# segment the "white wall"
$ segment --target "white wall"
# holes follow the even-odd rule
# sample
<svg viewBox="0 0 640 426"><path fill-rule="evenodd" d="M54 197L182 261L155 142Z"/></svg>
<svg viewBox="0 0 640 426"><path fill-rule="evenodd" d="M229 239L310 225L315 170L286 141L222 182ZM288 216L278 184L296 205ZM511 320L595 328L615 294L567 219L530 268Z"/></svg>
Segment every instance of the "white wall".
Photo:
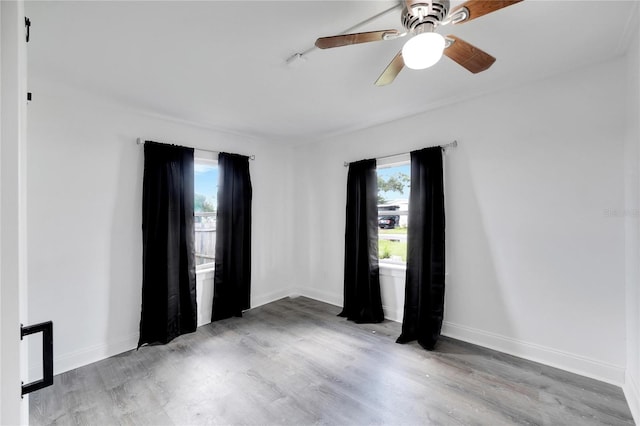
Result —
<svg viewBox="0 0 640 426"><path fill-rule="evenodd" d="M640 33L638 29L638 12L636 7L635 24L630 28L635 28L635 34L628 53L627 84L628 101L627 108L627 136L625 146L625 198L626 204L625 215L626 273L626 316L627 360L624 390L636 423L640 423L640 222L640 88Z"/></svg>
<svg viewBox="0 0 640 426"><path fill-rule="evenodd" d="M623 153L625 116L625 62L620 59L393 122L296 149L296 272L300 279L299 293L341 305L342 288L346 170L342 162L382 156L458 140L459 147L446 157L447 237L448 275L444 330L445 334L614 383L623 383L625 362L624 269L624 219L617 214L624 209ZM397 295L398 277L382 277L383 302L391 318L402 312L401 297L388 301L388 295Z"/></svg>
<svg viewBox="0 0 640 426"><path fill-rule="evenodd" d="M135 143L137 137L245 154L255 154L256 160L250 163L253 189L252 307L288 295L292 276L288 264L292 248L292 195L290 149L267 141L253 140L141 114L87 93L78 92L39 77L33 79L34 100L30 105L28 161L29 293L30 321L54 320L55 373L59 373L135 347L138 337L141 297L141 204L143 148ZM199 287L213 281L199 278Z"/></svg>

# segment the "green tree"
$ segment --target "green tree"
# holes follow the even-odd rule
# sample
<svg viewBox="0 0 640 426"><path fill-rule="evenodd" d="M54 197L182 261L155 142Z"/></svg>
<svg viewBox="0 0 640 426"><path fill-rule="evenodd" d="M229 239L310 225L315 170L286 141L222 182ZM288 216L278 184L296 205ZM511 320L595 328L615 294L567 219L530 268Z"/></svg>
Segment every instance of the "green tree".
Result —
<svg viewBox="0 0 640 426"><path fill-rule="evenodd" d="M215 209L211 202L207 200L205 195L196 193L194 196L194 212L214 212Z"/></svg>
<svg viewBox="0 0 640 426"><path fill-rule="evenodd" d="M410 187L410 178L407 174L403 173L397 173L394 175L392 175L385 178L378 176L377 180L378 186L378 204L383 204L388 201L380 194L386 192L403 192L405 188Z"/></svg>

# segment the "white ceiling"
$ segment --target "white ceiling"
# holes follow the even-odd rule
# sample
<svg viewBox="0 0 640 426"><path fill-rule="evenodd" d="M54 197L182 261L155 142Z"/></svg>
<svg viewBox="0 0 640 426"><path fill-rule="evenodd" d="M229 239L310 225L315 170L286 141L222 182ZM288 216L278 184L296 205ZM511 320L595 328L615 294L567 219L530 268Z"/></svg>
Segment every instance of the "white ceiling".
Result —
<svg viewBox="0 0 640 426"><path fill-rule="evenodd" d="M285 64L287 57L312 47L317 37L336 34L394 5L395 1L272 1L66 2L62 1L28 2L25 10L33 22L32 39L28 46L30 81L36 85L63 83L120 101L139 109L214 128L281 141L313 141L334 134L390 121L483 93L499 90L623 55L630 30L629 17L638 1L551 1L528 0L462 25L441 27L438 32L456 35L498 58L491 69L475 76L445 57L431 69L419 71L404 69L392 85L378 88L373 83L406 39L311 51L296 67ZM399 8L357 31L401 28Z"/></svg>

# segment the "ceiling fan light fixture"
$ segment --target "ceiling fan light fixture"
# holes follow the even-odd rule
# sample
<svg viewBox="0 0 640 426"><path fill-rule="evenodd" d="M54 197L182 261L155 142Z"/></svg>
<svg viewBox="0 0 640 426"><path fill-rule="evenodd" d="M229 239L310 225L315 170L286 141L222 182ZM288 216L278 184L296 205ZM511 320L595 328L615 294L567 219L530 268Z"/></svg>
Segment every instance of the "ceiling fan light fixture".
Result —
<svg viewBox="0 0 640 426"><path fill-rule="evenodd" d="M418 70L427 68L432 66L438 62L442 56L445 46L445 40L443 36L434 32L426 32L417 35L408 40L404 45L402 49L402 55L405 65L409 68Z"/></svg>

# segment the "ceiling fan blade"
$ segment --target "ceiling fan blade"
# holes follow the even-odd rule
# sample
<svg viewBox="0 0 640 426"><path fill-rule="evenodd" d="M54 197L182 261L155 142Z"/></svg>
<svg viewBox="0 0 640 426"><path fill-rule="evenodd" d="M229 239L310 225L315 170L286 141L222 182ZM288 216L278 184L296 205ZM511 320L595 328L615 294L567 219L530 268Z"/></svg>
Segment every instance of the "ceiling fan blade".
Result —
<svg viewBox="0 0 640 426"><path fill-rule="evenodd" d="M444 55L448 57L471 72L475 74L486 70L495 62L496 58L481 50L461 39L452 35L448 35L447 38L453 41L444 51Z"/></svg>
<svg viewBox="0 0 640 426"><path fill-rule="evenodd" d="M467 19L454 23L463 23L485 15L520 2L523 0L469 0L452 10L449 15L452 16L457 12L464 8L468 9L468 15Z"/></svg>
<svg viewBox="0 0 640 426"><path fill-rule="evenodd" d="M402 57L402 51L400 51L393 59L375 82L375 86L382 86L387 85L392 83L404 67L404 61Z"/></svg>
<svg viewBox="0 0 640 426"><path fill-rule="evenodd" d="M384 35L395 36L399 35L398 30L390 29L392 30L387 30L367 32L348 34L325 37L318 38L315 43L315 46L321 49L333 48L336 47L384 40Z"/></svg>

